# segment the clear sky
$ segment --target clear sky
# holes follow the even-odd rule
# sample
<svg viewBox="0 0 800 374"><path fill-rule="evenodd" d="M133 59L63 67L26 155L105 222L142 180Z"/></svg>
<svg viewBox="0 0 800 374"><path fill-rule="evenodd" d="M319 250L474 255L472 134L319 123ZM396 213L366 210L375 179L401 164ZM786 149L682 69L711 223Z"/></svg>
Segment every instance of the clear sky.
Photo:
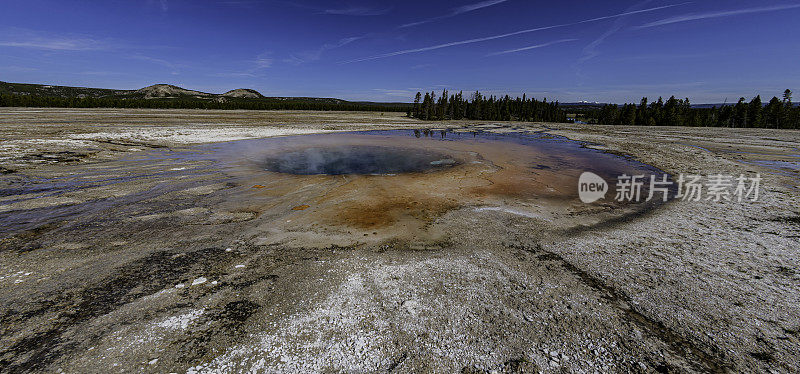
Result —
<svg viewBox="0 0 800 374"><path fill-rule="evenodd" d="M800 90L800 0L697 0L692 2L652 0L564 0L550 1L528 0L407 1L321 0L1 0L0 5L0 77L1 81L131 89L162 82L219 94L232 88L253 88L269 96L311 96L380 101L410 101L416 91L447 89L530 96L565 101L638 102L642 96L689 96L693 103L735 101L741 96L779 96L784 89Z"/></svg>

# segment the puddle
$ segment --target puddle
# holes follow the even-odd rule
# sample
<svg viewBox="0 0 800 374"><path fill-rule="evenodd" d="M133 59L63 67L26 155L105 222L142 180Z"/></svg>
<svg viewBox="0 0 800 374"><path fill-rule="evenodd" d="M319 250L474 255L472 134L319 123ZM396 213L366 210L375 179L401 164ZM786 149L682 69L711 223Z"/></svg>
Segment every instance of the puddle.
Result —
<svg viewBox="0 0 800 374"><path fill-rule="evenodd" d="M770 173L789 177L796 181L800 180L800 162L779 161L771 160L753 160L749 161L745 161L744 164L756 165L767 169ZM800 188L800 186L790 186L794 188Z"/></svg>
<svg viewBox="0 0 800 374"><path fill-rule="evenodd" d="M764 166L764 167L776 170L793 171L800 171L800 162L775 161L769 160L757 160L749 162L756 165Z"/></svg>

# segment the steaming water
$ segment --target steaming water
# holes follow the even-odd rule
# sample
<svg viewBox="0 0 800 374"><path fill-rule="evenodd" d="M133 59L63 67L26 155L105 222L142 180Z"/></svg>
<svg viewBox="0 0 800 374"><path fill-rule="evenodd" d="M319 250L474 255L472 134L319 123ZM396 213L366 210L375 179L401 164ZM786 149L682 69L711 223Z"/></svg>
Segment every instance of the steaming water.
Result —
<svg viewBox="0 0 800 374"><path fill-rule="evenodd" d="M372 175L422 172L454 166L458 163L451 156L441 153L428 150L410 150L405 148L374 146L330 146L328 147L313 147L285 153L267 158L265 165L266 170L282 173L305 175L325 174L330 175L355 174Z"/></svg>

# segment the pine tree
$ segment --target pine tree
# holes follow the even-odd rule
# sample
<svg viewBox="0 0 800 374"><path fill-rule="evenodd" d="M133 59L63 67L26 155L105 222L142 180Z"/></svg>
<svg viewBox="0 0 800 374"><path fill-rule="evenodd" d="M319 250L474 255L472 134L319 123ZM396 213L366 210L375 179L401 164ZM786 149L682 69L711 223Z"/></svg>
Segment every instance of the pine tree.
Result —
<svg viewBox="0 0 800 374"><path fill-rule="evenodd" d="M763 120L762 116L763 112L763 107L760 95L758 95L752 99L748 106L748 121L751 127L763 127Z"/></svg>
<svg viewBox="0 0 800 374"><path fill-rule="evenodd" d="M655 123L656 126L663 126L662 114L662 110L664 105L662 97L659 97L657 101L652 103L650 108L651 110L651 115L654 120L650 123Z"/></svg>
<svg viewBox="0 0 800 374"><path fill-rule="evenodd" d="M643 97L637 110L636 121L636 125L643 126L647 126L649 117L648 114L648 97Z"/></svg>
<svg viewBox="0 0 800 374"><path fill-rule="evenodd" d="M768 104L765 109L766 119L766 123L768 127L781 128L783 115L784 104L777 97L773 97Z"/></svg>
<svg viewBox="0 0 800 374"><path fill-rule="evenodd" d="M625 126L634 126L636 123L636 113L637 109L635 104L627 104L623 106L621 124Z"/></svg>
<svg viewBox="0 0 800 374"><path fill-rule="evenodd" d="M747 105L744 97L741 97L737 103L734 108L735 115L734 126L737 127L748 127L748 105Z"/></svg>
<svg viewBox="0 0 800 374"><path fill-rule="evenodd" d="M413 115L416 119L420 117L420 107L421 93L417 92L414 100L413 111Z"/></svg>
<svg viewBox="0 0 800 374"><path fill-rule="evenodd" d="M431 108L432 104L431 102L432 100L430 95L427 91L424 97L422 107L422 111L421 116L420 114L421 119L426 120L430 119Z"/></svg>
<svg viewBox="0 0 800 374"><path fill-rule="evenodd" d="M444 120L447 112L449 103L448 102L448 93L446 89L442 92L441 98L440 96L440 101L437 112L437 118L440 120Z"/></svg>

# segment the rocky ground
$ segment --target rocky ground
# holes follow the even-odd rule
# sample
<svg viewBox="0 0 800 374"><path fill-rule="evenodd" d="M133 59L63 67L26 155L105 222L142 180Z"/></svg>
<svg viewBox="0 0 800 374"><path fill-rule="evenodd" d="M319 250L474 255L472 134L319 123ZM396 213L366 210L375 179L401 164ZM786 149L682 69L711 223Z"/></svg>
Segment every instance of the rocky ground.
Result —
<svg viewBox="0 0 800 374"><path fill-rule="evenodd" d="M769 130L594 127L583 125L517 123L494 126L469 122L422 123L391 113L362 113L20 109L0 109L0 220L0 372L340 372L794 372L800 363L800 211L800 132ZM439 210L425 220L426 237L414 241L376 235L380 240L362 240L362 233L340 231L334 243L319 225L302 232L277 223L302 218L287 201L285 208L241 203L258 197L258 190L225 172L223 165L203 157L197 147L209 142L322 132L416 127L527 131L562 136L677 174L762 174L761 195L757 202L676 201L588 225L579 213L572 219L554 221L523 212L519 201L505 197L506 208L458 204ZM305 184L286 193L302 195ZM169 157L170 152L198 158Z"/></svg>

